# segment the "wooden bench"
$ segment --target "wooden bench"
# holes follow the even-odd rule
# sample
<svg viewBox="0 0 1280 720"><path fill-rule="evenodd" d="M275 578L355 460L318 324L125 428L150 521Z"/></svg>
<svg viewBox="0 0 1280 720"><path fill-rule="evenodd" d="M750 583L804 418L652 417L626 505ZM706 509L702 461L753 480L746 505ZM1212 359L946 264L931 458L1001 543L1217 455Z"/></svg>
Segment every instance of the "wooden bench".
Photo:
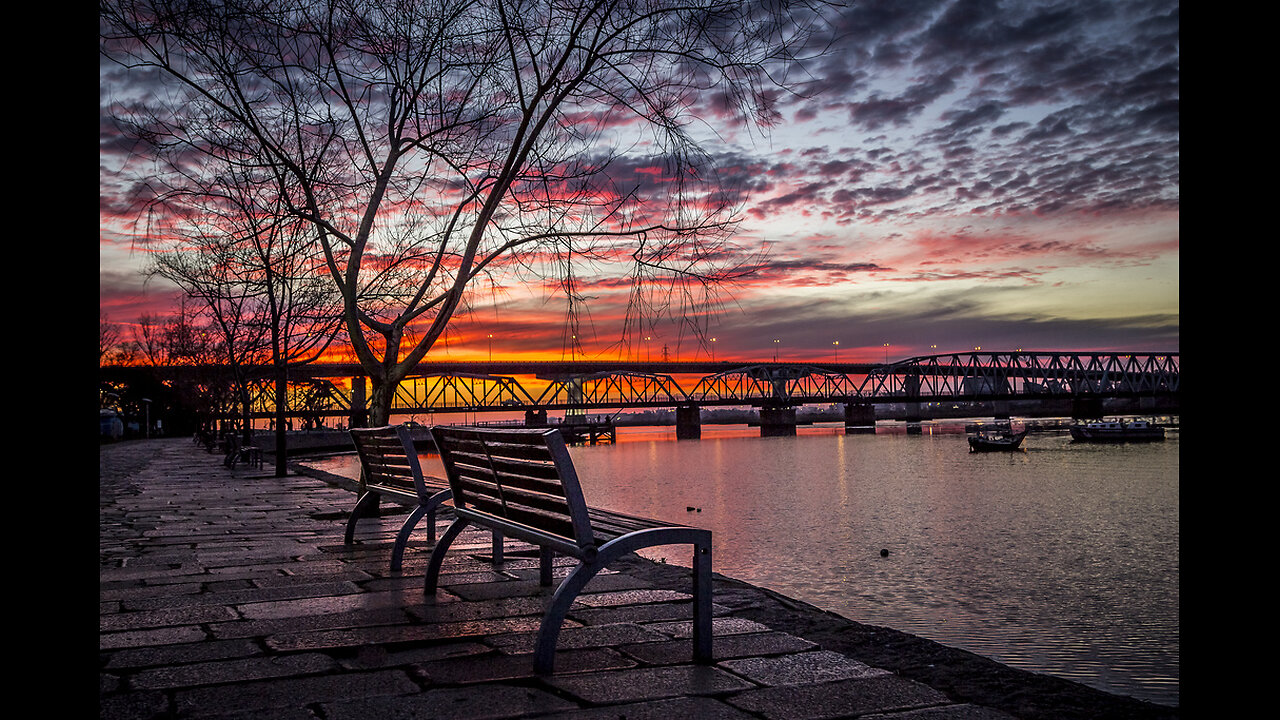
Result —
<svg viewBox="0 0 1280 720"><path fill-rule="evenodd" d="M363 488L346 526L345 544L352 545L357 521L375 508L381 495L413 501L415 506L399 531L393 547L390 566L392 571L400 571L405 547L411 534L423 516L427 517L428 539L433 543L436 538L435 518L439 506L452 497L447 481L424 475L408 426L400 425L366 429L358 428L350 430L361 464ZM497 559L501 559L502 536L496 534L493 542Z"/></svg>
<svg viewBox="0 0 1280 720"><path fill-rule="evenodd" d="M227 435L225 442L225 448L224 465L232 469L240 462L244 462L248 465L261 469L263 465L262 449L252 445L244 445L239 433L234 432Z"/></svg>
<svg viewBox="0 0 1280 720"><path fill-rule="evenodd" d="M693 544L693 653L695 662L712 662L711 601L711 531L587 507L564 439L557 429L487 429L435 426L431 431L446 471L456 517L433 549L426 574L425 593L435 595L443 558L454 539L471 523L540 547L540 584L550 586L552 578L552 562L555 552L578 559L578 564L557 588L539 629L534 654L534 670L540 674L552 673L559 630L572 603L590 579L614 559L643 548L671 544Z"/></svg>

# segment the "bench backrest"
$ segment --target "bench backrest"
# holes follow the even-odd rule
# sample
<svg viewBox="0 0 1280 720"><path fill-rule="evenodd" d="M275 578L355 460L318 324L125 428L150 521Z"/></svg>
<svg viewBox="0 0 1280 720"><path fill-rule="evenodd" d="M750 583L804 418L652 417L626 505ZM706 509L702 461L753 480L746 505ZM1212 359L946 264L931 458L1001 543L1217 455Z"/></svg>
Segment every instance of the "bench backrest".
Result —
<svg viewBox="0 0 1280 720"><path fill-rule="evenodd" d="M585 501L566 445L559 431L554 429L487 429L435 426L432 433L449 481L456 511L461 516L497 522L506 534L580 558L594 555L595 546Z"/></svg>
<svg viewBox="0 0 1280 720"><path fill-rule="evenodd" d="M417 494L420 500L425 502L434 492L426 487L416 449L408 427L404 425L373 428L352 428L350 432L360 460L366 487L377 489L385 489L408 494Z"/></svg>

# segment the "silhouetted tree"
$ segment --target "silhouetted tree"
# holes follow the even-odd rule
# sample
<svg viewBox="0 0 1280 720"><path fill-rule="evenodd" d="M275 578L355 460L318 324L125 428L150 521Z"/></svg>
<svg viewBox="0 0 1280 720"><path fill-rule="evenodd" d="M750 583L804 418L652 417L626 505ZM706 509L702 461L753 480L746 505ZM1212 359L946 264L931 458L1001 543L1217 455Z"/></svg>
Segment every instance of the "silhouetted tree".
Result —
<svg viewBox="0 0 1280 720"><path fill-rule="evenodd" d="M697 137L694 103L714 97L723 122L765 128L776 122L775 95L789 86L788 72L823 25L822 0L579 0L103 0L100 5L101 51L142 82L161 81L163 90L142 101L122 93L111 114L127 122L169 179L170 187L201 175L202 167L253 166L275 180L282 207L309 224L343 300L345 327L356 355L371 380L371 421L386 423L397 383L426 356L452 319L492 280L553 277L568 300L571 319L584 299L578 282L584 268L615 261L629 263L637 309L688 316L691 306L713 301L718 286L751 269L751 258L731 243L741 199L716 179L715 164ZM635 167L660 166L661 181L648 183Z"/></svg>
<svg viewBox="0 0 1280 720"><path fill-rule="evenodd" d="M224 352L223 361L233 372L243 415L244 441L251 441L251 375L260 365L272 367L277 476L287 474L286 431L288 367L315 361L331 343L341 326L341 302L327 276L322 255L301 221L272 205L279 200L274 181L253 167L239 166L212 175L212 182L189 181L156 194L151 204L160 211L148 216L165 220L148 228L153 236L169 238L154 255L149 271L172 282L203 305L205 315L218 330Z"/></svg>
<svg viewBox="0 0 1280 720"><path fill-rule="evenodd" d="M109 363L121 354L121 342L123 335L119 326L115 323L110 321L108 316L105 312L100 310L100 365Z"/></svg>

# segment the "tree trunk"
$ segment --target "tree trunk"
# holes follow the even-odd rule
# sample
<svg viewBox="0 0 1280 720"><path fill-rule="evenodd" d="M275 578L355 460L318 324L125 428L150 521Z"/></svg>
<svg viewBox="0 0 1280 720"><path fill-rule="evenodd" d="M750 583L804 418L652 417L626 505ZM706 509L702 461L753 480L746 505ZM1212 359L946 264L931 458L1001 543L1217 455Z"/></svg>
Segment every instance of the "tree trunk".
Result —
<svg viewBox="0 0 1280 720"><path fill-rule="evenodd" d="M378 374L370 374L369 378L371 385L368 401L370 427L379 427L389 425L390 421L391 407L398 381L389 379L389 374L384 368L380 368Z"/></svg>
<svg viewBox="0 0 1280 720"><path fill-rule="evenodd" d="M277 362L275 372L275 477L284 477L287 473L287 442L286 438L287 384L288 367L285 363Z"/></svg>

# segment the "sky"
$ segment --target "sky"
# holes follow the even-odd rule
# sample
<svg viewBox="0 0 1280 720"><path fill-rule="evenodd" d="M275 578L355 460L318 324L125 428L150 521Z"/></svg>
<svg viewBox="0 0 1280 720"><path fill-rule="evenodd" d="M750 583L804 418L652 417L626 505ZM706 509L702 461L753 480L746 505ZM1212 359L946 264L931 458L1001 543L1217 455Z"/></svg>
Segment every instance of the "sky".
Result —
<svg viewBox="0 0 1280 720"><path fill-rule="evenodd" d="M608 293L597 296L574 351L568 345L563 301L537 288L516 289L480 303L429 356L452 360L531 356L624 359L873 361L973 350L1177 352L1179 340L1179 8L1173 0L886 0L852 3L837 20L841 35L826 55L809 66L803 94L779 100L780 123L766 136L718 126L716 97L702 97L697 112L717 134L705 142L725 177L749 192L737 243L766 251L759 271L731 287L700 338L674 324L652 328L630 345L619 345L620 321ZM128 204L111 169L121 163L110 125L104 118L100 148L100 303L108 320L128 326L144 313L163 314L178 304L174 291L157 282L143 283L146 253L137 248L118 211ZM104 69L102 101L112 80Z"/></svg>

